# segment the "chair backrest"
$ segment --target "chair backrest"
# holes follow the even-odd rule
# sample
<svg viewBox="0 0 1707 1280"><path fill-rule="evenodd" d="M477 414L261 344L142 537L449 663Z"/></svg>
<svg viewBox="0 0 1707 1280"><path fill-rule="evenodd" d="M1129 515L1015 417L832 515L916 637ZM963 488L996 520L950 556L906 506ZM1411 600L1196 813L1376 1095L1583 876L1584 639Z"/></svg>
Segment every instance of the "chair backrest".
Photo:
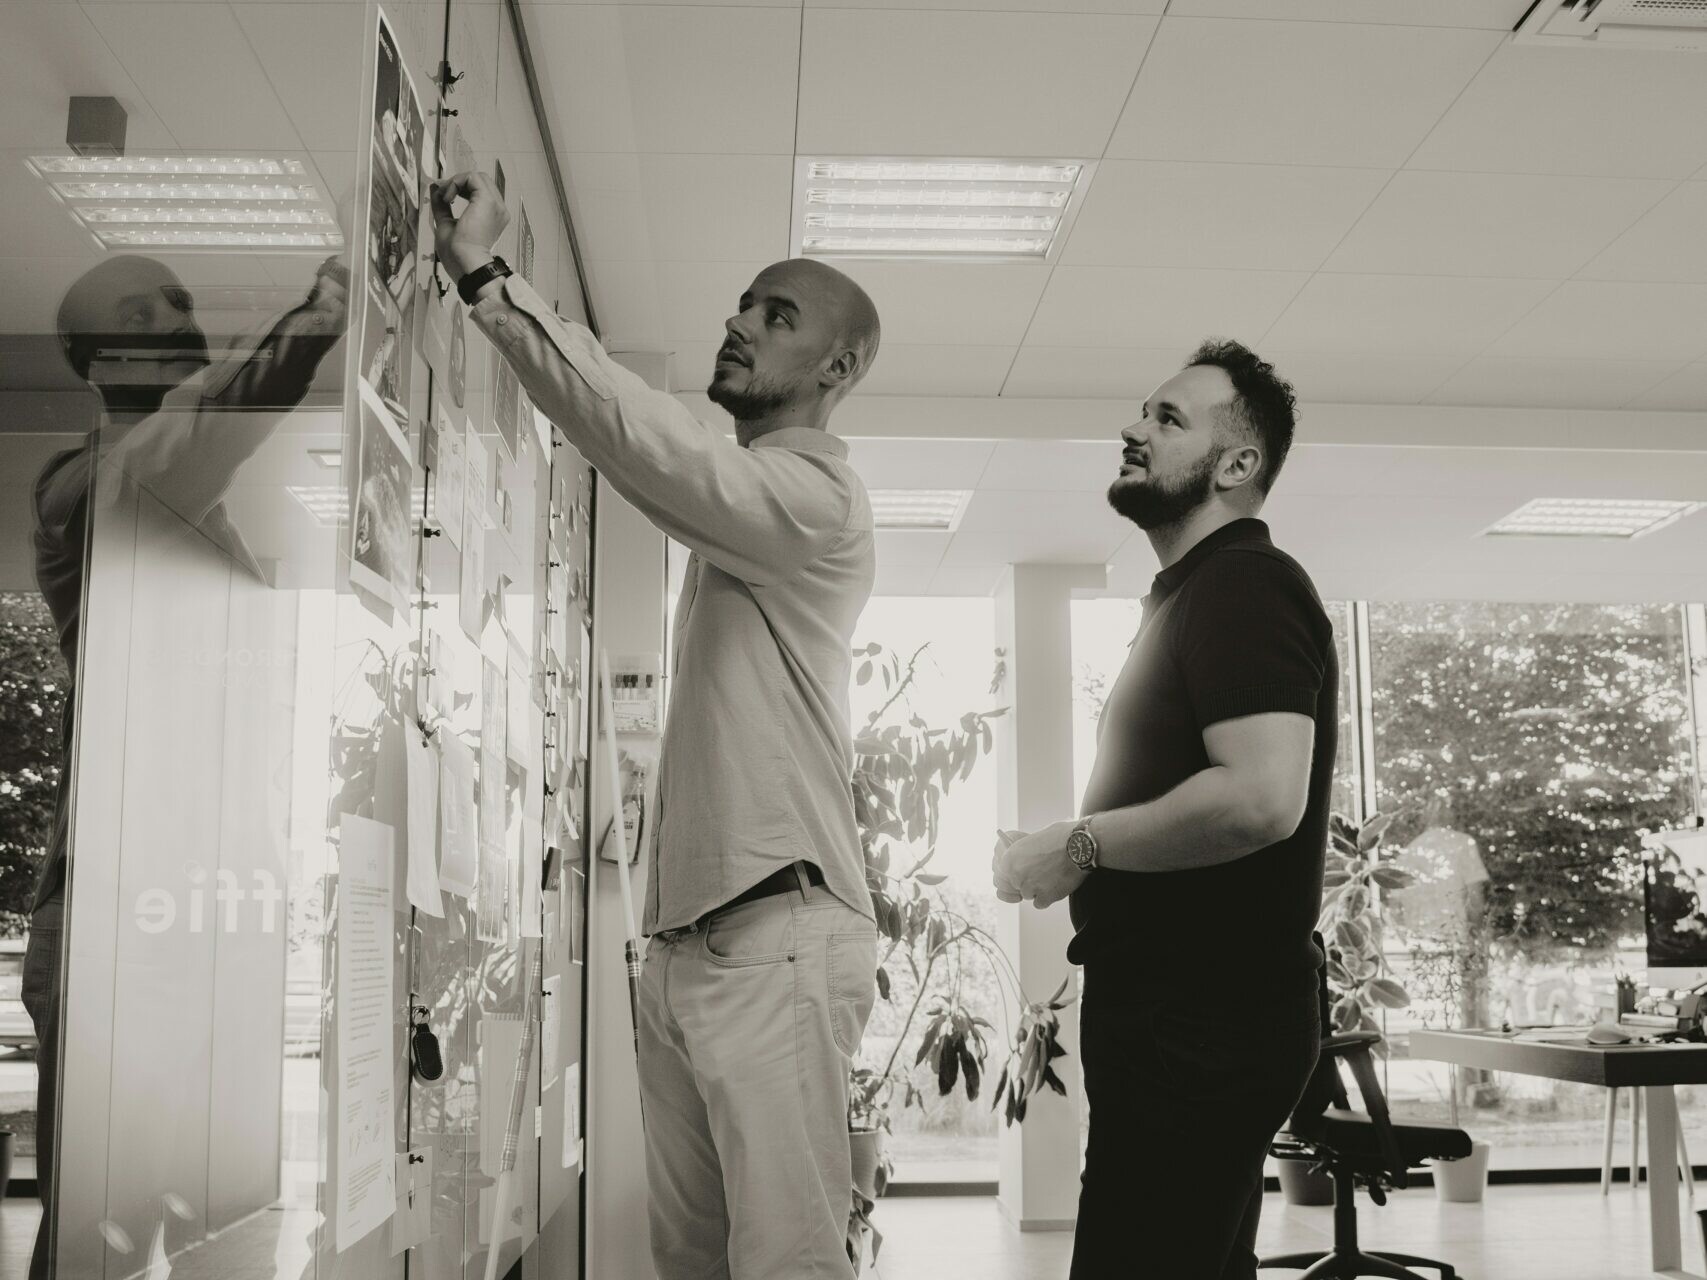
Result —
<svg viewBox="0 0 1707 1280"><path fill-rule="evenodd" d="M1337 1060L1332 1054L1322 1053L1293 1112L1294 1122L1317 1119L1331 1106L1346 1106L1347 1102L1343 1083L1338 1073ZM1321 1030L1324 1040L1333 1034L1334 1028L1331 1019L1331 998L1327 978L1325 938L1317 931L1311 936L1324 956L1323 964L1318 968L1318 996Z"/></svg>

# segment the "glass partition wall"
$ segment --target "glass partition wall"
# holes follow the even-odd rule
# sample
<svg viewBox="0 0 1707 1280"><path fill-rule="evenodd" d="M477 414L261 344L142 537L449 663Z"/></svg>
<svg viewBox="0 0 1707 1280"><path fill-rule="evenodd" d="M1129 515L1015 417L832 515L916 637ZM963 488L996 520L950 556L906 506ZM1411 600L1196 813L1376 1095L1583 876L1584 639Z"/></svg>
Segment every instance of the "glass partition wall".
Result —
<svg viewBox="0 0 1707 1280"><path fill-rule="evenodd" d="M7 227L0 333L0 1100L14 1158L14 1188L49 1205L31 1267L37 1201L14 1193L0 1209L4 1276L477 1276L496 1249L504 1272L527 1250L565 1276L579 1271L581 875L590 662L591 472L520 395L419 248L423 186L447 166L506 170L514 230L500 248L564 314L581 319L577 278L519 72L504 6L472 0L313 4L0 5L0 56L10 105L0 129ZM411 1071L414 1021L435 1034L443 1071ZM439 113L444 65L453 66L455 110ZM36 1115L37 1075L59 1081Z"/></svg>

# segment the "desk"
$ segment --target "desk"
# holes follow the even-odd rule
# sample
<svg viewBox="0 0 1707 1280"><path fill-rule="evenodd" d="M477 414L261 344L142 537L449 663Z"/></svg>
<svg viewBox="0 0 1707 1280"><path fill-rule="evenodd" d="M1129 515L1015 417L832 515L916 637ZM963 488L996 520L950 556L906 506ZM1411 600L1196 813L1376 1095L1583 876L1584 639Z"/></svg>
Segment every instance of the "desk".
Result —
<svg viewBox="0 0 1707 1280"><path fill-rule="evenodd" d="M1682 1044L1598 1046L1521 1041L1497 1031L1416 1031L1410 1033L1410 1057L1471 1067L1609 1087L1642 1087L1647 1110L1651 1259L1656 1274L1698 1280L1705 1278L1683 1269L1678 1198L1677 1134L1678 1120L1673 1085L1707 1083L1707 1044Z"/></svg>

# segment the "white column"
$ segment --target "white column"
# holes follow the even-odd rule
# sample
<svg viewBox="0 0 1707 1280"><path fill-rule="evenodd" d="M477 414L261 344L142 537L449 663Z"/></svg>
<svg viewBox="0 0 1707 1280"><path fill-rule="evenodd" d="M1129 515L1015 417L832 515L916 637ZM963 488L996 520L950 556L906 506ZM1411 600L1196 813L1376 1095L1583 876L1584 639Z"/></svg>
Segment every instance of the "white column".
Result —
<svg viewBox="0 0 1707 1280"><path fill-rule="evenodd" d="M1012 565L995 592L995 629L1008 666L1004 698L1011 710L998 724L998 816L1001 827L1033 830L1073 815L1079 798L1074 793L1070 602L1074 588L1103 588L1107 579L1104 565ZM1025 1122L1002 1130L999 1148L999 1201L1006 1215L1022 1230L1070 1230L1076 1217L1080 1169L1079 1122L1082 1104L1076 1007L1063 1014L1061 1040L1069 1055L1056 1068L1069 1092L1064 1099L1047 1090L1030 1102ZM998 935L1031 999L1046 999L1072 971L1064 954L1073 933L1064 901L1042 912L1027 904L999 908Z"/></svg>
<svg viewBox="0 0 1707 1280"><path fill-rule="evenodd" d="M589 870L587 1090L587 1274L605 1280L653 1280L647 1224L648 1195L630 1003L624 957L625 928L617 867L594 856ZM594 670L582 673L589 693L597 689L597 652L641 654L662 650L665 622L665 538L601 479L599 483L594 650ZM609 814L602 752L595 739L589 763L593 779L588 831L602 832ZM637 913L646 898L646 862L643 857L634 868L633 888Z"/></svg>

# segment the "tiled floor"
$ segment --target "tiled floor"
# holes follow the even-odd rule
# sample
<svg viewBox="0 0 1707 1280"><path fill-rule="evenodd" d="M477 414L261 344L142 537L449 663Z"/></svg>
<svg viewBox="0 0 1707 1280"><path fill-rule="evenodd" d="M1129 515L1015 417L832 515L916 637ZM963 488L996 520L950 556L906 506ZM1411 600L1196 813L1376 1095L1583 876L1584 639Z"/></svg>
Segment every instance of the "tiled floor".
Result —
<svg viewBox="0 0 1707 1280"><path fill-rule="evenodd" d="M1648 1264L1647 1192L1618 1187L1604 1200L1594 1184L1558 1186L1495 1186L1481 1205L1441 1205L1428 1187L1396 1194L1384 1209L1360 1199L1360 1226L1364 1247L1446 1258L1465 1280L1653 1280ZM1065 1280L1071 1251L1070 1233L1018 1233L989 1198L902 1199L881 1201L875 1219L886 1237L875 1273L886 1280ZM1272 1254L1323 1248L1331 1238L1331 1209L1291 1207L1270 1195L1260 1236L1260 1252ZM1704 1269L1700 1230L1693 1213L1684 1205L1684 1265L1695 1273ZM1300 1272L1274 1269L1261 1274L1289 1280ZM1707 1195L1697 1205L1707 1209Z"/></svg>

